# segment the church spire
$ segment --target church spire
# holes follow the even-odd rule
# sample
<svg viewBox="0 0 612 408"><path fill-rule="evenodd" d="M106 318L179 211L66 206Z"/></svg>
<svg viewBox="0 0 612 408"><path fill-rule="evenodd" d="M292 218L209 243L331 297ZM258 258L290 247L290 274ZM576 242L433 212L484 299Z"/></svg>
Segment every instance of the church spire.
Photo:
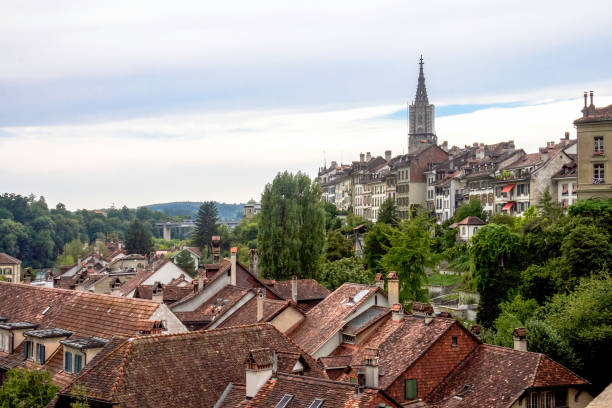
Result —
<svg viewBox="0 0 612 408"><path fill-rule="evenodd" d="M418 85L415 100L415 104L420 104L427 105L428 103L427 90L426 92L425 79L423 69L424 62L423 61L422 55L421 55L419 64L420 68L418 80Z"/></svg>

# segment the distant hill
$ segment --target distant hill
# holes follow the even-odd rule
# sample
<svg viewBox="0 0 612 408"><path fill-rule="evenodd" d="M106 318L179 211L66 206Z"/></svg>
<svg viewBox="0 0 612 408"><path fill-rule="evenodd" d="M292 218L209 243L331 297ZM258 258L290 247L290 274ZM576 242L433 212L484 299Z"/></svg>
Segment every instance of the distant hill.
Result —
<svg viewBox="0 0 612 408"><path fill-rule="evenodd" d="M195 219L200 206L201 206L202 202L173 202L169 203L164 203L147 205L145 206L153 210L164 212L170 216L187 216ZM231 204L215 202L218 210L218 215L220 220L240 220L243 216L243 208L244 204Z"/></svg>

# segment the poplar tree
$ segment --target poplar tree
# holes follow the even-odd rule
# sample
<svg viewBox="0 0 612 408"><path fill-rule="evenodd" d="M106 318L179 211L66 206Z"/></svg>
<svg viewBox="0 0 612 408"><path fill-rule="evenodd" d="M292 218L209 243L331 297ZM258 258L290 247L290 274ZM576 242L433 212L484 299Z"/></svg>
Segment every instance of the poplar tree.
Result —
<svg viewBox="0 0 612 408"><path fill-rule="evenodd" d="M325 217L321 195L320 185L316 182L312 183L308 176L299 172L295 175L285 172L278 174L272 182L266 185L261 202L261 210L259 218L259 232L257 240L260 259L260 265L266 276L275 279L288 279L295 275L301 278L312 277L317 271L325 240Z"/></svg>
<svg viewBox="0 0 612 408"><path fill-rule="evenodd" d="M199 209L197 218L195 224L196 224L194 232L192 234L192 244L200 248L210 247L211 243L211 237L217 233L218 212L217 207L214 201L208 201L202 203Z"/></svg>

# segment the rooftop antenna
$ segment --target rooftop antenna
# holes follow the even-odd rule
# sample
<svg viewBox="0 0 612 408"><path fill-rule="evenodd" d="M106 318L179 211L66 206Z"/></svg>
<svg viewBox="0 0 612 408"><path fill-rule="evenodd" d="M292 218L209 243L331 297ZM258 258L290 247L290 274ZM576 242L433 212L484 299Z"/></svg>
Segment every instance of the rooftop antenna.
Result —
<svg viewBox="0 0 612 408"><path fill-rule="evenodd" d="M323 153L324 163L324 169L328 168L326 166L326 153L324 149Z"/></svg>

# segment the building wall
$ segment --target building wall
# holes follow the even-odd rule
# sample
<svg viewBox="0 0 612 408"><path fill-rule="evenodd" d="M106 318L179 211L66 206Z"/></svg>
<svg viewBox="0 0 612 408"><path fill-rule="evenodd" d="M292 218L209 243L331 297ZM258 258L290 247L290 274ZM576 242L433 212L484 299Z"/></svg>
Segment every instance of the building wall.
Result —
<svg viewBox="0 0 612 408"><path fill-rule="evenodd" d="M296 326L299 322L303 321L305 316L292 307L288 307L284 310L270 322L273 326L283 333L287 332L291 328Z"/></svg>
<svg viewBox="0 0 612 408"><path fill-rule="evenodd" d="M577 201L577 195L574 189L575 185L577 189L577 177L566 177L553 180L553 184L557 193L556 194L556 201L563 204L564 200L567 200L567 206L571 205ZM563 188L565 184L567 187L567 194L563 194Z"/></svg>
<svg viewBox="0 0 612 408"><path fill-rule="evenodd" d="M191 282L192 278L186 273L182 269L171 262L167 262L149 277L142 282L141 285L152 285L156 282L159 282L163 284L167 284L174 279L183 276L187 282ZM131 295L133 297L133 291Z"/></svg>
<svg viewBox="0 0 612 408"><path fill-rule="evenodd" d="M563 165L571 162L572 161L567 155L561 152L552 158L543 166L534 172L531 177L530 196L530 202L531 206L535 205L539 202L547 187L553 199L557 196L556 185L552 183L552 177L561 170Z"/></svg>
<svg viewBox="0 0 612 408"><path fill-rule="evenodd" d="M577 388L570 387L568 390L568 397L567 401L568 405L568 408L583 408L587 406L593 399L593 398L588 392L584 391L580 392ZM527 398L523 398L522 400L517 400L512 406L512 408L527 408ZM576 398L577 394L579 396Z"/></svg>
<svg viewBox="0 0 612 408"><path fill-rule="evenodd" d="M175 316L165 304L161 303L159 306L151 316L149 320L159 320L164 321L168 333L172 334L175 333L183 333L189 331L180 320Z"/></svg>
<svg viewBox="0 0 612 408"><path fill-rule="evenodd" d="M578 199L599 198L608 198L612 197L612 121L608 122L597 122L593 123L577 124L578 140L578 144L577 148L578 154ZM605 178L605 182L601 184L593 184L593 164L600 163L604 164ZM604 141L604 155L594 155L594 136L602 136Z"/></svg>
<svg viewBox="0 0 612 408"><path fill-rule="evenodd" d="M479 343L456 322L446 333L442 335L434 345L385 390L394 399L399 402L406 401L405 396L405 383L407 379L417 379L417 388L418 398L423 399L459 364L466 358L469 353L477 347ZM457 336L457 346L452 346L452 337Z"/></svg>
<svg viewBox="0 0 612 408"><path fill-rule="evenodd" d="M12 282L17 283L21 282L21 264L0 264L0 276L3 276L8 281Z"/></svg>

